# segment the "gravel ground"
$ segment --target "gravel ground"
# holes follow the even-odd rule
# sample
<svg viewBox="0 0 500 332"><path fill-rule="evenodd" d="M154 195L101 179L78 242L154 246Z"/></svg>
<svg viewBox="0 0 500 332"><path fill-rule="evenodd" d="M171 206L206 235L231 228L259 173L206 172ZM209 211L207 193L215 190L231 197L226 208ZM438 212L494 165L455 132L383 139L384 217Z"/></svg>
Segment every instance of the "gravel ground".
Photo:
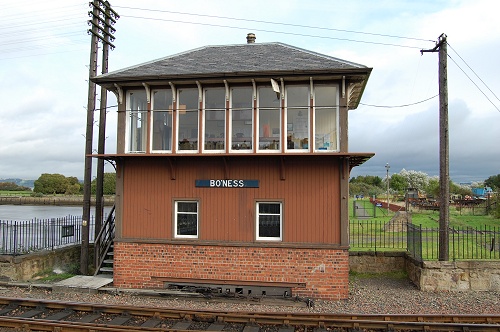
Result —
<svg viewBox="0 0 500 332"><path fill-rule="evenodd" d="M296 302L289 300L272 301L268 300L259 302L247 300L203 299L173 297L147 296L130 293L104 293L92 294L73 292L61 293L42 288L6 287L0 288L0 296L28 298L40 298L50 300L72 301L145 306L154 306L170 308L215 310L230 311L285 312L338 313L397 314L500 314L500 292L480 292L474 291L452 292L420 292L408 279L397 279L386 277L356 278L350 280L349 299L340 301L315 301L313 307L309 308L302 302Z"/></svg>

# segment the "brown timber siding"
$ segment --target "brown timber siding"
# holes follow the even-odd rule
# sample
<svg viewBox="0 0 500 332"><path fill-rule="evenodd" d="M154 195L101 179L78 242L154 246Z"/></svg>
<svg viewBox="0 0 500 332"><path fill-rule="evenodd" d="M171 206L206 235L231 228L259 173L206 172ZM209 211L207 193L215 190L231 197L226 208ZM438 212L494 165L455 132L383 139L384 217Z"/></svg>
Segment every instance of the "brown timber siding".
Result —
<svg viewBox="0 0 500 332"><path fill-rule="evenodd" d="M340 244L340 157L320 156L287 156L282 160L280 156L208 156L198 157L178 156L173 159L175 180L171 180L173 176L167 157L137 157L127 158L119 164L123 169L123 189L123 212L118 229L121 234L117 234L118 239L145 242L149 240L162 241L169 241L173 239L173 202L177 199L198 199L200 203L199 208L199 239L190 241L214 241L255 243L255 201L275 200L283 202L283 243L332 244ZM195 188L195 179L226 179L225 174L231 179L259 180L259 188Z"/></svg>

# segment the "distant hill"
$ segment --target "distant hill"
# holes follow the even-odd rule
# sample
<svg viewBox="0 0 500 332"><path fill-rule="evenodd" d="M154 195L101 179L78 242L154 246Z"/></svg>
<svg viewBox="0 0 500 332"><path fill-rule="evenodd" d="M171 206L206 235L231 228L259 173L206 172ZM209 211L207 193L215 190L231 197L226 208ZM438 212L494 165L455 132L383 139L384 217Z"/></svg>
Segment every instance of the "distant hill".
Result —
<svg viewBox="0 0 500 332"><path fill-rule="evenodd" d="M9 179L0 179L0 182L11 182L17 184L15 185L23 186L31 188L34 188L34 181L36 180L28 180L16 178L11 178Z"/></svg>

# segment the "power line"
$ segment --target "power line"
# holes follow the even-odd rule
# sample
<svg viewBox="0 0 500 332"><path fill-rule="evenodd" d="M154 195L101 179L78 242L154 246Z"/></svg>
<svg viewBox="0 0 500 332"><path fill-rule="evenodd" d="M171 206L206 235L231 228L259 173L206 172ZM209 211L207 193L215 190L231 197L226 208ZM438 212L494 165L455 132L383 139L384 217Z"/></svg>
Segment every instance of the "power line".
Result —
<svg viewBox="0 0 500 332"><path fill-rule="evenodd" d="M345 32L350 33L392 38L405 39L418 41L435 42L431 40L417 38L401 36L384 34L365 32L350 30L331 28L304 25L288 23L278 22L265 21L261 20L247 19L231 17L202 14L181 12L162 10L158 10L143 8L132 7L116 6L118 8L130 9L137 10L166 13L185 15L200 17L202 17L240 21L256 23L262 23L276 25L295 27L321 30L330 31Z"/></svg>
<svg viewBox="0 0 500 332"><path fill-rule="evenodd" d="M484 85L497 99L498 100L500 101L500 100L496 95L488 86L478 75L467 63L458 53L448 42L448 45L457 55L465 64L475 75Z"/></svg>
<svg viewBox="0 0 500 332"><path fill-rule="evenodd" d="M470 77L458 64L448 53L448 58L450 58L464 74L476 87L495 108L500 112L500 110L490 99L481 89Z"/></svg>
<svg viewBox="0 0 500 332"><path fill-rule="evenodd" d="M390 106L382 105L365 104L360 102L359 104L365 106L381 108L399 108L411 106L419 104L427 101L437 97L440 95L436 95L414 103L399 105Z"/></svg>
<svg viewBox="0 0 500 332"><path fill-rule="evenodd" d="M215 27L235 29L242 30L251 30L255 31L272 33L290 35L304 37L319 38L323 39L338 40L353 42L369 44L374 44L378 45L400 47L405 48L420 49L420 47L403 45L370 41L357 40L353 39L313 35L309 34L295 33L279 31L262 29L258 29L245 27L238 27L216 24L204 23L196 22L165 19L147 17L124 15L121 16L131 18L148 20L169 22L185 24L199 25Z"/></svg>

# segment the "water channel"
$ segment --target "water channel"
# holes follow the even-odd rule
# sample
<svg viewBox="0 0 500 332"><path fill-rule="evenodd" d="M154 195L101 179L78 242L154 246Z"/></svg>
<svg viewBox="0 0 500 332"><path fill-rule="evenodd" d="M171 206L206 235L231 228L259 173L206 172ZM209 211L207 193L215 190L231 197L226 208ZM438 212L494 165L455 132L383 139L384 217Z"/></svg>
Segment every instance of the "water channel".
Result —
<svg viewBox="0 0 500 332"><path fill-rule="evenodd" d="M59 218L69 216L80 216L83 214L83 210L82 206L66 206L44 205L0 205L0 220L14 220L19 221L37 219L42 219ZM108 214L112 207L110 206L104 206L104 215ZM91 206L91 215L95 216L95 207Z"/></svg>

